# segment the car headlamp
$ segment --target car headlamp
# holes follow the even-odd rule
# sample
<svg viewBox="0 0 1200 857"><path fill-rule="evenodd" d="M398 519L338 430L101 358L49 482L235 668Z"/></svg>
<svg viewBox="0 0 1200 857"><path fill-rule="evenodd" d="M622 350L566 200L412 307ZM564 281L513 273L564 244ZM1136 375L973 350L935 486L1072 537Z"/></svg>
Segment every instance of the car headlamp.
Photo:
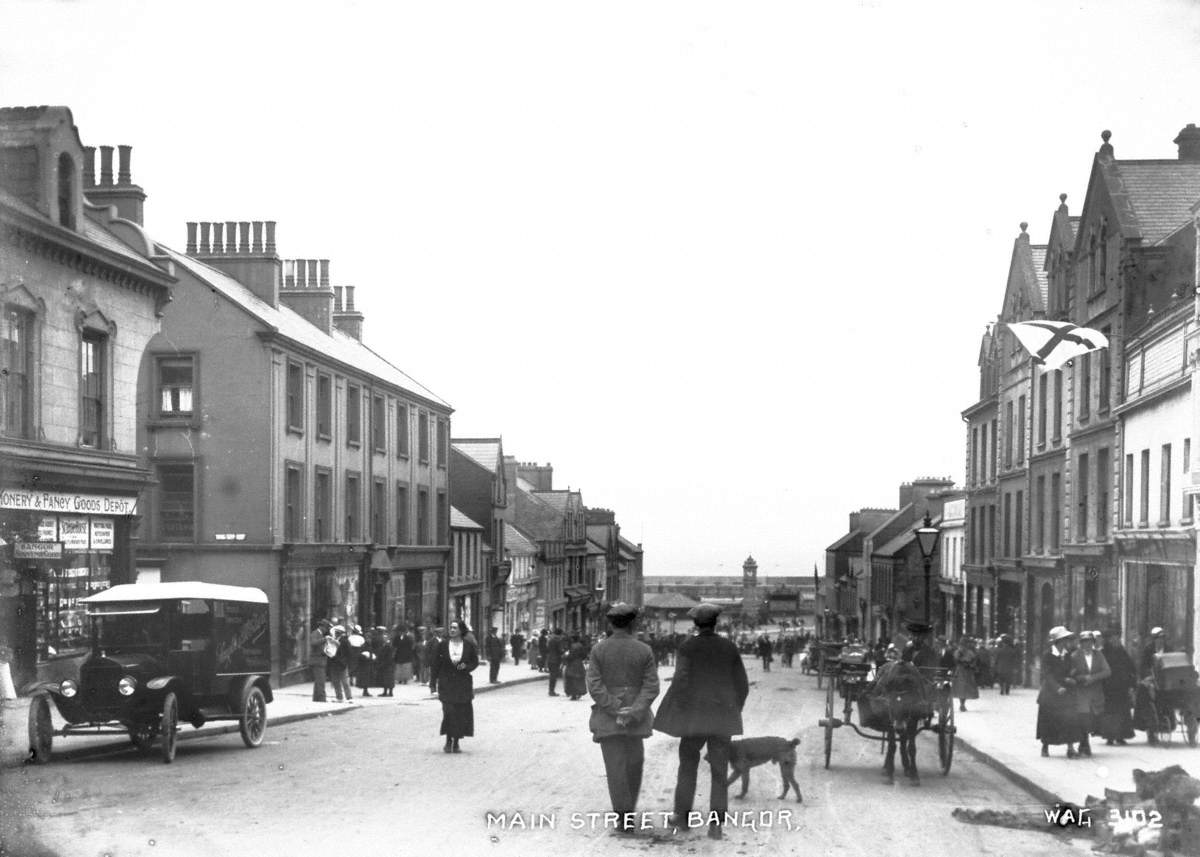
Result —
<svg viewBox="0 0 1200 857"><path fill-rule="evenodd" d="M69 698L73 697L77 694L78 688L77 683L69 679L62 682L59 689L62 696Z"/></svg>
<svg viewBox="0 0 1200 857"><path fill-rule="evenodd" d="M137 680L131 676L123 676L118 683L118 689L121 694L125 696L132 695L137 687Z"/></svg>

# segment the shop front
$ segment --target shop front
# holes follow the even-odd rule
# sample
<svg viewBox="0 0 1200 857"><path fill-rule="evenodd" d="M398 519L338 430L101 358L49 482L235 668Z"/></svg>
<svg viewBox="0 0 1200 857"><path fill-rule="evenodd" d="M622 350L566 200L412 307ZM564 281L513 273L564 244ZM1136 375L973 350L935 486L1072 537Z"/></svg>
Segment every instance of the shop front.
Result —
<svg viewBox="0 0 1200 857"><path fill-rule="evenodd" d="M72 676L90 645L90 631L80 599L119 583L130 582L130 537L138 500L135 494L92 494L5 488L0 491L0 625L4 630L0 643L11 650L13 678L18 687L36 681Z"/></svg>

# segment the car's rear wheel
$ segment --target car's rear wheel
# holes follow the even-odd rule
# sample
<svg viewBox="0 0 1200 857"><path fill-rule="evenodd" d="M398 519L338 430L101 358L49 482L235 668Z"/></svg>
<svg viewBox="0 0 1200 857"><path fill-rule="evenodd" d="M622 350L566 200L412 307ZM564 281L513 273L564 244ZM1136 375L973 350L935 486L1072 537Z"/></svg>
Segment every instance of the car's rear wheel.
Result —
<svg viewBox="0 0 1200 857"><path fill-rule="evenodd" d="M128 726L128 731L131 743L135 747L142 753L146 753L150 751L154 742L155 736L155 732L152 726L142 724Z"/></svg>
<svg viewBox="0 0 1200 857"><path fill-rule="evenodd" d="M36 764L44 764L50 761L54 733L50 707L50 699L48 694L42 693L33 697L30 703L28 719L28 725L30 752L30 761Z"/></svg>
<svg viewBox="0 0 1200 857"><path fill-rule="evenodd" d="M259 687L252 685L243 692L242 707L242 715L240 725L240 734L247 747L254 748L262 744L267 723L266 702L264 693Z"/></svg>
<svg viewBox="0 0 1200 857"><path fill-rule="evenodd" d="M175 759L178 724L178 701L175 693L169 691L164 698L160 726L160 733L162 741L162 753L164 763L170 764Z"/></svg>

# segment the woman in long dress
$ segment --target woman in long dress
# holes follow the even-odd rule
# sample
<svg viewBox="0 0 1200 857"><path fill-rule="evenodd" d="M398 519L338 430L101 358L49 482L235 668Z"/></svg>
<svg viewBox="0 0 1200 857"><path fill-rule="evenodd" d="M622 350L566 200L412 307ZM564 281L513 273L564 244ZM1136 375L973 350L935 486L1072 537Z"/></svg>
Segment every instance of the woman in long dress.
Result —
<svg viewBox="0 0 1200 857"><path fill-rule="evenodd" d="M959 711L966 711L965 701L980 698L976 682L976 674L979 667L979 657L976 651L973 639L965 636L960 642L958 647L954 653L953 694L959 701Z"/></svg>
<svg viewBox="0 0 1200 857"><path fill-rule="evenodd" d="M578 633L573 633L571 637L569 648L563 659L564 669L564 692L573 701L577 700L587 694L585 661L587 656L587 651Z"/></svg>
<svg viewBox="0 0 1200 857"><path fill-rule="evenodd" d="M479 664L478 648L466 636L468 632L467 626L460 620L453 620L447 628L448 637L437 645L430 664L430 693L436 693L441 701L443 712L440 734L445 736L444 753L460 753L460 738L473 736L473 681L471 673Z"/></svg>
<svg viewBox="0 0 1200 857"><path fill-rule="evenodd" d="M1041 756L1049 756L1049 745L1067 744L1067 758L1076 758L1075 743L1080 740L1071 672L1071 653L1076 636L1063 626L1057 626L1050 631L1051 647L1042 655L1041 684L1037 700L1038 710L1036 737L1042 743Z"/></svg>

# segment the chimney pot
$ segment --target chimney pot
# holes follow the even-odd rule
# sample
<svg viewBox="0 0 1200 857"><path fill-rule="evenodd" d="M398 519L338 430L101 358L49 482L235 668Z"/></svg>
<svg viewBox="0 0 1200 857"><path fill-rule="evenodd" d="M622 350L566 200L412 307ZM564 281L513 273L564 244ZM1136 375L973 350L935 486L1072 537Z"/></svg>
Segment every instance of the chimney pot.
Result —
<svg viewBox="0 0 1200 857"><path fill-rule="evenodd" d="M251 245L250 234L250 222L238 222L240 238L239 245L241 254L249 254Z"/></svg>
<svg viewBox="0 0 1200 857"><path fill-rule="evenodd" d="M345 286L345 310L352 313L355 309L354 300L354 294L355 286Z"/></svg>
<svg viewBox="0 0 1200 857"><path fill-rule="evenodd" d="M333 289L334 293L334 310L336 314L342 312L343 306L343 287L339 286L335 286Z"/></svg>
<svg viewBox="0 0 1200 857"><path fill-rule="evenodd" d="M1181 130L1173 142L1178 146L1178 158L1182 161L1200 161L1200 130L1194 123L1190 123Z"/></svg>
<svg viewBox="0 0 1200 857"><path fill-rule="evenodd" d="M195 255L197 251L196 237L197 233L197 222L187 222L187 244L186 253L189 255Z"/></svg>
<svg viewBox="0 0 1200 857"><path fill-rule="evenodd" d="M253 229L253 253L256 255L262 255L263 251L263 223L260 221L255 221L252 223Z"/></svg>
<svg viewBox="0 0 1200 857"><path fill-rule="evenodd" d="M266 221L266 243L265 250L267 254L276 254L275 230L276 226L276 221Z"/></svg>
<svg viewBox="0 0 1200 857"><path fill-rule="evenodd" d="M284 288L295 288L295 260L284 260L283 264L284 278Z"/></svg>
<svg viewBox="0 0 1200 857"><path fill-rule="evenodd" d="M319 283L318 265L319 266L318 260L310 259L306 262L308 267L307 274L307 287L312 288L317 288Z"/></svg>
<svg viewBox="0 0 1200 857"><path fill-rule="evenodd" d="M113 146L100 146L101 156L101 186L111 186L113 183L113 167L112 162L113 150Z"/></svg>
<svg viewBox="0 0 1200 857"><path fill-rule="evenodd" d="M120 185L128 185L132 183L130 166L131 156L131 145L118 145L119 163L119 168L117 182Z"/></svg>
<svg viewBox="0 0 1200 857"><path fill-rule="evenodd" d="M221 222L213 222L212 251L216 255L224 252L223 247L223 231Z"/></svg>
<svg viewBox="0 0 1200 857"><path fill-rule="evenodd" d="M230 221L225 221L226 247L226 254L236 254L238 250L236 234L236 222Z"/></svg>
<svg viewBox="0 0 1200 857"><path fill-rule="evenodd" d="M329 259L319 259L320 269L320 278L319 285L323 288L327 288L330 282L329 273Z"/></svg>
<svg viewBox="0 0 1200 857"><path fill-rule="evenodd" d="M211 222L200 222L201 237L200 244L200 253L208 256L211 252L210 238Z"/></svg>
<svg viewBox="0 0 1200 857"><path fill-rule="evenodd" d="M85 187L95 187L95 147L91 146L85 146L84 151L83 183Z"/></svg>

